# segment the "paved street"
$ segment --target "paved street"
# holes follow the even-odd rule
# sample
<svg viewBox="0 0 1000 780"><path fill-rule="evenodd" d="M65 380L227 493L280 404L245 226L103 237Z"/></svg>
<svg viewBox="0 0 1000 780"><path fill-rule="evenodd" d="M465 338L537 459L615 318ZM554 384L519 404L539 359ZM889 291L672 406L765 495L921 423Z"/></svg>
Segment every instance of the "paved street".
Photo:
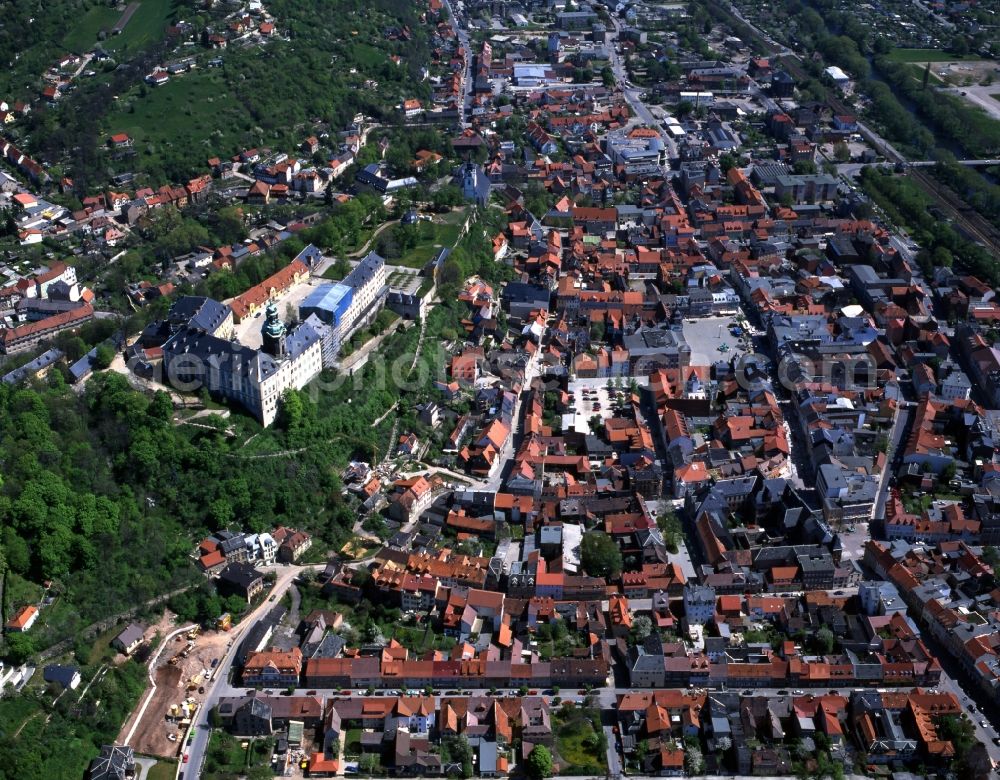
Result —
<svg viewBox="0 0 1000 780"><path fill-rule="evenodd" d="M537 350L529 359L525 368L524 379L521 392L518 396L512 416L513 424L511 433L497 460L498 466L493 474L486 479L473 484L470 489L479 491L495 493L499 491L513 463L513 458L521 444L522 432L522 401L539 369L541 350Z"/></svg>
<svg viewBox="0 0 1000 780"><path fill-rule="evenodd" d="M468 126L467 118L471 110L472 102L472 91L474 83L474 78L471 72L472 56L468 32L458 19L449 0L443 0L443 4L453 24L460 45L464 51L464 63L462 81L463 95L459 107L459 120L462 127Z"/></svg>
<svg viewBox="0 0 1000 780"><path fill-rule="evenodd" d="M912 411L912 406L909 402L899 406L894 417L894 423L890 433L887 449L887 456L888 460L881 479L879 493L877 497L872 516L874 520L883 520L885 513L885 506L891 486L891 475L900 461L904 437L909 428Z"/></svg>
<svg viewBox="0 0 1000 780"><path fill-rule="evenodd" d="M639 97L643 90L629 86L626 68L622 57L618 52L618 42L610 48L611 57L610 64L618 85L630 107L641 122L652 127L660 128L660 123ZM679 158L675 141L666 133L661 133L662 137L668 148L668 153L671 160ZM615 28L616 38L620 42L622 24L616 16L612 16L611 20Z"/></svg>
<svg viewBox="0 0 1000 780"><path fill-rule="evenodd" d="M276 567L277 578L268 598L264 600L231 631L232 642L221 660L216 673L210 686L207 690L203 707L199 710L192 724L190 732L190 743L184 754L188 760L179 764L179 776L189 768L198 768L190 777L197 777L206 753L211 730L208 721L208 715L221 696L232 695L229 680L233 659L243 634L255 623L279 602L300 572L305 568L322 569L326 564L319 564L310 567L296 566L288 566Z"/></svg>

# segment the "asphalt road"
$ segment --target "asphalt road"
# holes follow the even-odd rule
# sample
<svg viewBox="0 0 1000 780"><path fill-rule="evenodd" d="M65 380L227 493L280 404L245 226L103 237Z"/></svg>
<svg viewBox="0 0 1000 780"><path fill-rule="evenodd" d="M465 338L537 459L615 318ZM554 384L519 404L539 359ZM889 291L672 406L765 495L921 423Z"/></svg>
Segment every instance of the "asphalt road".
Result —
<svg viewBox="0 0 1000 780"><path fill-rule="evenodd" d="M183 755L187 757L187 761L182 760L178 767L178 778L182 772L188 778L199 777L201 766L204 760L211 731L208 721L208 715L222 695L232 695L228 680L232 667L233 659L243 633L275 606L275 602L280 600L293 581L304 568L323 568L325 563L309 567L298 566L276 567L277 579L268 598L264 600L231 631L232 641L221 660L217 671L207 692L203 706L198 712L192 725L191 740Z"/></svg>
<svg viewBox="0 0 1000 780"><path fill-rule="evenodd" d="M909 427L912 410L912 403L906 402L898 406L894 419L893 427L890 433L887 451L889 459L882 473L879 492L874 507L872 516L873 520L878 521L884 519L885 505L889 494L891 477L899 463L902 453L903 438Z"/></svg>
<svg viewBox="0 0 1000 780"><path fill-rule="evenodd" d="M459 120L462 127L467 127L467 117L471 111L472 97L472 91L474 80L471 71L472 55L469 36L467 31L460 23L449 0L442 0L444 5L455 29L458 40L464 51L464 59L462 83L463 89L462 100L459 107Z"/></svg>
<svg viewBox="0 0 1000 780"><path fill-rule="evenodd" d="M511 434L508 439L497 460L500 465L496 468L494 473L486 479L472 484L470 489L479 491L495 493L499 491L513 464L513 458L521 444L523 423L522 415L523 399L529 391L531 383L538 371L541 351L539 348L529 359L526 365L522 389L516 401L512 417L513 422Z"/></svg>
<svg viewBox="0 0 1000 780"><path fill-rule="evenodd" d="M617 51L617 40L615 46L610 47L611 60L610 64L618 85L622 90L624 97L635 114L643 123L651 127L660 128L660 123L639 97L643 90L628 86L628 78L623 59ZM670 159L678 159L678 153L674 140L667 133L662 133L661 135L668 149ZM616 39L620 40L621 22L613 15L611 19L616 31Z"/></svg>

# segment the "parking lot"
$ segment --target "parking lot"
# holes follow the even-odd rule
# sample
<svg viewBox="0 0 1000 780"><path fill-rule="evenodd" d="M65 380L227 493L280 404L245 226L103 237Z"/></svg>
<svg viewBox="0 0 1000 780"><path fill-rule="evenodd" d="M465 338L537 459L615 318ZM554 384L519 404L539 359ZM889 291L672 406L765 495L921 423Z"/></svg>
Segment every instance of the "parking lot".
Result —
<svg viewBox="0 0 1000 780"><path fill-rule="evenodd" d="M629 377L621 377L616 379L620 386L618 390L608 388L609 378L576 379L569 382L568 389L572 395L571 404L576 409L567 416L572 419L572 424L568 426L564 424L564 430L574 430L581 433L590 433L590 419L596 415L603 420L613 416L613 402L616 397L621 401L627 401L629 384L633 378ZM648 383L648 377L638 377L634 379L640 386Z"/></svg>
<svg viewBox="0 0 1000 780"><path fill-rule="evenodd" d="M741 344L739 338L731 334L730 327L736 323L736 317L729 316L692 319L684 319L683 324L683 334L691 348L691 365L709 365L721 359L727 360L753 350Z"/></svg>

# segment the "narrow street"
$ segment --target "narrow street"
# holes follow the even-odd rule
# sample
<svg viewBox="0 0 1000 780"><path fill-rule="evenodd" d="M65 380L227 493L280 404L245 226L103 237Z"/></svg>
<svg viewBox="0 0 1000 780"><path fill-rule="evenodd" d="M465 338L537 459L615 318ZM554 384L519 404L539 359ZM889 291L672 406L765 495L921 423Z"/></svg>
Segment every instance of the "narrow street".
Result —
<svg viewBox="0 0 1000 780"><path fill-rule="evenodd" d="M219 700L220 696L229 695L234 690L229 684L229 678L232 671L232 663L243 634L280 601L295 579L304 568L318 570L325 568L325 563L308 566L283 566L275 567L278 576L268 598L264 599L253 611L242 619L231 631L232 642L221 659L216 673L207 691L203 707L198 712L189 730L190 744L186 751L187 761L178 764L178 777L187 770L190 778L199 777L211 732L208 720L209 713Z"/></svg>

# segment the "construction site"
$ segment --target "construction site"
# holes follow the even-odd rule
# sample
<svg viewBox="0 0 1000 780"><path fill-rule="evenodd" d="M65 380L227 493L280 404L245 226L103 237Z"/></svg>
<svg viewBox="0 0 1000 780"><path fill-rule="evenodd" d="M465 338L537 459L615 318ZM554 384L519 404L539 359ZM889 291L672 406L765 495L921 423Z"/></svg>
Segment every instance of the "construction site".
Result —
<svg viewBox="0 0 1000 780"><path fill-rule="evenodd" d="M217 629L203 632L196 627L172 637L161 650L150 673L156 687L152 697L144 708L140 706L123 726L119 741L124 742L127 736L134 731L130 743L137 753L172 758L180 754L185 732L205 698L205 692L215 673L219 662L231 642L227 624L221 622ZM148 688L141 701L145 702L149 693Z"/></svg>

